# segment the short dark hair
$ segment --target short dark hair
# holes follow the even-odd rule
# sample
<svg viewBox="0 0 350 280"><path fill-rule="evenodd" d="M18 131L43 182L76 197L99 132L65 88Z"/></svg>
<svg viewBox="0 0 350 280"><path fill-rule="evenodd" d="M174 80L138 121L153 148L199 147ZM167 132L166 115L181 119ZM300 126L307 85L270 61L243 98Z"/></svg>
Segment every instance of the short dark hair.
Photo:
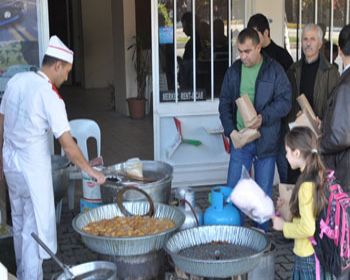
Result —
<svg viewBox="0 0 350 280"><path fill-rule="evenodd" d="M192 24L192 14L191 12L187 12L183 14L181 18L181 22L184 22L188 24Z"/></svg>
<svg viewBox="0 0 350 280"><path fill-rule="evenodd" d="M268 20L263 14L259 13L250 17L249 21L248 22L247 27L255 29L256 28L259 32L264 33L264 32L267 28L268 31L268 35L270 36L270 28Z"/></svg>
<svg viewBox="0 0 350 280"><path fill-rule="evenodd" d="M350 24L343 26L338 38L338 43L339 47L344 55L349 57L350 53Z"/></svg>
<svg viewBox="0 0 350 280"><path fill-rule="evenodd" d="M324 44L325 51L329 53L330 51L331 46L330 45L330 41L327 40ZM337 45L333 43L332 45L333 49L333 55L336 54L338 55L338 47Z"/></svg>
<svg viewBox="0 0 350 280"><path fill-rule="evenodd" d="M251 39L253 43L255 46L259 44L260 42L258 33L253 29L251 28L245 28L238 34L238 38L237 39L240 44L243 44L247 39Z"/></svg>
<svg viewBox="0 0 350 280"><path fill-rule="evenodd" d="M44 55L42 63L42 66L50 66L56 63L57 62L62 62L63 64L67 64L68 62L56 58L48 55Z"/></svg>

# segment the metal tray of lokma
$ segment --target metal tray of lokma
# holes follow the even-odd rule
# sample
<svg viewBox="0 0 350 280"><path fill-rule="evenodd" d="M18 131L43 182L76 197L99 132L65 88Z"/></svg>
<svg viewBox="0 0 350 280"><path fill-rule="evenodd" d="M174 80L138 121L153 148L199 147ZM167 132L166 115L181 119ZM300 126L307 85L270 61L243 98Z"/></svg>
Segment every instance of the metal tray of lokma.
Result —
<svg viewBox="0 0 350 280"><path fill-rule="evenodd" d="M182 271L191 275L205 277L210 277L223 278L241 275L253 270L260 260L265 250L270 246L270 242L264 234L256 230L243 227L220 225L204 226L193 228L176 233L166 242L165 250L171 257L175 265Z"/></svg>
<svg viewBox="0 0 350 280"><path fill-rule="evenodd" d="M185 219L184 215L179 209L160 203L154 203L155 211L154 218L166 218L170 219L175 223L174 227L165 231L156 234L133 237L112 237L98 236L87 233L82 230L85 226L91 222L99 221L103 219L111 219L117 216L124 216L117 204L109 204L92 209L75 217L72 222L72 225L75 231L80 234L83 242L88 248L97 253L115 256L129 256L142 255L154 251L160 250L173 233L182 225ZM135 215L143 215L149 211L149 202L124 202L123 204L127 211Z"/></svg>

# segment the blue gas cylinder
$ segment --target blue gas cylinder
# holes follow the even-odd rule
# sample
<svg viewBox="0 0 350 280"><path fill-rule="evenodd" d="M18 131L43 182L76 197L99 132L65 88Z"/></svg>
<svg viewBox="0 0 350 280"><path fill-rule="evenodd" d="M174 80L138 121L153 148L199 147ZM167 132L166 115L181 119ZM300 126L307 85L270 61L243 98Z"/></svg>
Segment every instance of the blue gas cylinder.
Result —
<svg viewBox="0 0 350 280"><path fill-rule="evenodd" d="M227 202L227 198L228 198L232 190L231 188L224 186L220 186L212 189L210 194L210 198L211 206L206 209L204 215L204 225L241 225L240 216L239 212L235 206L233 205L231 201Z"/></svg>

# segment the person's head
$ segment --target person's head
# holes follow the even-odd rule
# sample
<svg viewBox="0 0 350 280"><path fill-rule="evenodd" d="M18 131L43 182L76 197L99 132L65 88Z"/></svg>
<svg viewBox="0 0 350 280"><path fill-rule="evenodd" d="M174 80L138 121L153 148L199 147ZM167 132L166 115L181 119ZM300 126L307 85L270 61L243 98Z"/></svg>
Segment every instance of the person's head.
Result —
<svg viewBox="0 0 350 280"><path fill-rule="evenodd" d="M335 44L333 44L332 49L332 59L334 60L330 61L330 50L331 46L329 41L326 41L324 44L324 54L327 60L331 62L332 63L334 63L338 55L338 46Z"/></svg>
<svg viewBox="0 0 350 280"><path fill-rule="evenodd" d="M257 32L253 29L249 28L244 28L239 34L237 40L237 47L241 61L247 67L251 67L257 64L261 61L261 46Z"/></svg>
<svg viewBox="0 0 350 280"><path fill-rule="evenodd" d="M57 36L52 36L50 39L49 44L42 62L42 70L49 78L52 83L58 88L68 79L68 75L72 68L73 58L73 52L67 47L63 43Z"/></svg>
<svg viewBox="0 0 350 280"><path fill-rule="evenodd" d="M307 62L312 62L316 60L318 58L320 50L322 46L323 34L322 30L319 26L319 25L314 24L310 23L304 26L302 33L302 47L305 58Z"/></svg>
<svg viewBox="0 0 350 280"><path fill-rule="evenodd" d="M324 40L326 32L326 25L323 23L318 23L317 25L321 28L322 32L322 40Z"/></svg>
<svg viewBox="0 0 350 280"><path fill-rule="evenodd" d="M300 217L298 202L298 194L301 184L305 182L314 182L316 189L315 196L314 213L318 214L323 207L325 202L324 190L325 182L325 168L320 157L318 150L318 142L316 137L310 128L304 127L296 127L287 133L285 137L286 157L292 169L301 169L301 174L298 179L292 194L292 197L290 203L291 212L294 217Z"/></svg>
<svg viewBox="0 0 350 280"><path fill-rule="evenodd" d="M339 34L338 40L339 50L339 54L343 61L345 57L350 57L350 24L348 24L343 27Z"/></svg>
<svg viewBox="0 0 350 280"><path fill-rule="evenodd" d="M225 28L224 23L222 19L217 18L217 19L214 20L213 25L214 36L220 37L225 36Z"/></svg>
<svg viewBox="0 0 350 280"><path fill-rule="evenodd" d="M183 31L187 36L191 36L192 32L192 14L191 12L187 12L182 15L181 19L183 30Z"/></svg>
<svg viewBox="0 0 350 280"><path fill-rule="evenodd" d="M258 32L259 38L263 48L270 44L270 28L268 20L263 14L258 13L250 17L250 18L247 25L248 28L252 28Z"/></svg>
<svg viewBox="0 0 350 280"><path fill-rule="evenodd" d="M47 55L45 55L43 59L42 66L43 69L47 69L50 73L49 77L52 83L58 88L68 79L68 75L72 68L72 64L71 64L67 62Z"/></svg>
<svg viewBox="0 0 350 280"><path fill-rule="evenodd" d="M198 33L201 39L201 40L210 42L210 26L207 22L203 21L202 20L199 24L198 29Z"/></svg>

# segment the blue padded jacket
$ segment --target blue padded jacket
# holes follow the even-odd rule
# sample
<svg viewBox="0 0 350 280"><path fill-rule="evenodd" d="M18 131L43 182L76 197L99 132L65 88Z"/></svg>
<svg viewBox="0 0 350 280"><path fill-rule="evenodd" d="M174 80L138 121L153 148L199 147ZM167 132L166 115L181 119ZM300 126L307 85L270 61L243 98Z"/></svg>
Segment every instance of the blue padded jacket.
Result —
<svg viewBox="0 0 350 280"><path fill-rule="evenodd" d="M280 64L268 56L264 55L263 62L257 77L255 88L255 95L254 106L258 114L262 114L262 125L259 130L261 134L260 138L256 140L257 146L257 156L260 157L276 156L280 144L281 130L281 119L287 115L291 108L291 86L287 76L284 70ZM236 128L236 118L237 108L235 100L240 97L240 90L241 68L242 62L238 59L234 63L226 72L223 82L221 90L219 108L220 117L224 130L225 135L229 137L231 133Z"/></svg>

